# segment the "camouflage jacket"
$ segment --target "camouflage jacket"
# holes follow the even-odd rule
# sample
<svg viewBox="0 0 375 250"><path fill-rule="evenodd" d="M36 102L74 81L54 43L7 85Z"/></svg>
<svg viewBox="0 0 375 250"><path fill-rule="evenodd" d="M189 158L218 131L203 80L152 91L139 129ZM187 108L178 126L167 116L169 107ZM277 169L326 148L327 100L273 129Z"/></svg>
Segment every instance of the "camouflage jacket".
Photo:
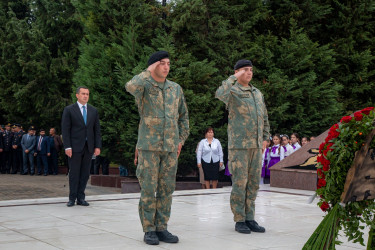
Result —
<svg viewBox="0 0 375 250"><path fill-rule="evenodd" d="M228 110L228 149L238 149L261 148L264 140L269 140L269 131L270 129L268 119L268 115L263 96L259 90L253 86L245 87L238 83L236 77L233 75L226 80L222 82L222 86L219 87L216 92L216 97L225 103Z"/></svg>
<svg viewBox="0 0 375 250"><path fill-rule="evenodd" d="M133 77L125 86L126 90L135 97L135 100L138 107L140 118L137 147L139 150L162 151L173 152L177 151L179 143L184 143L189 134L189 122L188 111L182 89L177 83L170 81L166 79L163 89L159 87L158 83L151 77L151 73L146 70L141 73Z"/></svg>

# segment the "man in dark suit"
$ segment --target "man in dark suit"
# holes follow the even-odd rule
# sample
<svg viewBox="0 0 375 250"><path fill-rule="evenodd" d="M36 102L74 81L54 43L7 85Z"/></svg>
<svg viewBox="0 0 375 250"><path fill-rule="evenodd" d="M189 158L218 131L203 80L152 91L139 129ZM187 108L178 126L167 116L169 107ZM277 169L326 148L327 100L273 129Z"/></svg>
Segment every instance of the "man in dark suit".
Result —
<svg viewBox="0 0 375 250"><path fill-rule="evenodd" d="M49 138L50 142L50 151L51 155L48 159L49 169L49 173L55 175L59 174L58 173L58 162L59 152L61 151L63 144L60 136L58 135L56 135L56 129L54 128L50 128L49 134L50 134Z"/></svg>
<svg viewBox="0 0 375 250"><path fill-rule="evenodd" d="M49 140L47 136L45 136L45 131L44 129L40 129L40 134L36 139L35 150L34 156L37 156L37 163L38 175L41 175L42 171L41 167L41 163L43 163L44 171L44 176L48 176L48 160L47 156L50 156L50 147Z"/></svg>
<svg viewBox="0 0 375 250"><path fill-rule="evenodd" d="M23 170L21 173L25 176L28 172L28 162L30 165L30 175L34 175L34 153L36 142L36 137L34 134L35 127L31 126L28 131L28 134L23 135L21 142L22 149L23 151Z"/></svg>
<svg viewBox="0 0 375 250"><path fill-rule="evenodd" d="M77 201L77 205L87 206L90 204L85 199L85 193L84 193L90 173L91 160L94 153L97 157L100 153L101 145L101 139L99 117L97 109L87 103L89 99L89 90L85 87L78 87L76 92L77 102L64 108L62 119L62 132L64 143L65 152L68 158L70 168L69 173L69 187L70 189L68 207L74 206L76 199Z"/></svg>

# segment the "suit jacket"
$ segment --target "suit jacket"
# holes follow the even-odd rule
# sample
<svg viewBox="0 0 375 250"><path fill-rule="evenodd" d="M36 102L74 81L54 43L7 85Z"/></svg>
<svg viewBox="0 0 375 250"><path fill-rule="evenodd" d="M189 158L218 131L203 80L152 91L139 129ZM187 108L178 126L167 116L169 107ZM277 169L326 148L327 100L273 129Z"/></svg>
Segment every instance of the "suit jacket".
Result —
<svg viewBox="0 0 375 250"><path fill-rule="evenodd" d="M53 136L49 136L51 151L54 147L57 152L61 152L60 151L63 145L61 138L59 135L55 135Z"/></svg>
<svg viewBox="0 0 375 250"><path fill-rule="evenodd" d="M62 118L62 134L64 146L64 149L72 148L72 152L82 152L87 141L88 150L91 154L94 150L94 148L102 148L101 139L99 117L98 112L96 108L88 104L87 107L87 124L85 124L82 114L79 107L77 103L75 103L66 107L65 107Z"/></svg>
<svg viewBox="0 0 375 250"><path fill-rule="evenodd" d="M35 153L37 153L43 155L47 155L45 154L50 153L50 145L49 141L48 136L44 136L41 143L41 149L42 150L38 151L38 147L40 136L37 136L36 139L35 148L34 146Z"/></svg>
<svg viewBox="0 0 375 250"><path fill-rule="evenodd" d="M31 151L28 153L34 153L34 149L36 144L36 136L34 135L28 136L30 135L26 134L22 136L21 144L23 151L27 150ZM29 136L29 140L28 138Z"/></svg>

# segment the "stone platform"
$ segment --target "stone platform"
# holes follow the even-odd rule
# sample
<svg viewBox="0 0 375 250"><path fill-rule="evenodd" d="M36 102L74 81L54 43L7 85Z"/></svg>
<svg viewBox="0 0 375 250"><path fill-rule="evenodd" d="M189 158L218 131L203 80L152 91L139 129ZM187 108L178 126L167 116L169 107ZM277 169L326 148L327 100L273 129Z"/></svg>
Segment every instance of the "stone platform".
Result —
<svg viewBox="0 0 375 250"><path fill-rule="evenodd" d="M253 233L246 235L237 233L234 229L233 216L229 205L230 187L212 190L200 190L176 191L173 196L172 211L168 227L171 232L179 236L180 242L176 244L161 243L156 246L148 246L143 241L143 234L138 213L139 194L119 194L86 196L86 200L90 202L90 207L75 206L70 208L66 207L66 197L57 198L18 200L0 201L0 250L24 249L33 250L49 250L68 249L87 250L148 249L204 249L225 250L230 249L243 250L300 250L309 237L321 221L324 214L316 205L316 200L311 204L306 203L313 191L273 188L268 185L262 185L256 200L256 220L267 229L266 233ZM336 250L357 250L366 248L358 244L347 242L346 238L339 238L344 243ZM365 241L367 241L367 231L365 231Z"/></svg>

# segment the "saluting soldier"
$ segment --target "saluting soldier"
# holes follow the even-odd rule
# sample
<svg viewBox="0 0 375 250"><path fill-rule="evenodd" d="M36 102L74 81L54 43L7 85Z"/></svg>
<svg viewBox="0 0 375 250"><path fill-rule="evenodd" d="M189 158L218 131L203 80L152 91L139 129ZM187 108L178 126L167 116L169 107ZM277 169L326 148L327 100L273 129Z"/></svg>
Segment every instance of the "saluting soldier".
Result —
<svg viewBox="0 0 375 250"><path fill-rule="evenodd" d="M11 174L16 174L19 170L22 175L22 173L21 168L22 170L22 165L23 159L21 142L23 134L22 130L21 129L21 125L19 124L14 124L13 128L14 130L14 132L12 142L12 160L13 164L12 165L12 169Z"/></svg>
<svg viewBox="0 0 375 250"><path fill-rule="evenodd" d="M147 244L156 245L161 241L172 243L178 243L178 237L170 233L167 229L167 224L169 219L172 200L172 194L175 189L175 183L177 168L177 160L183 145L189 134L189 127L188 110L181 86L176 83L166 79L170 69L170 62L168 53L164 51L158 51L151 55L148 61L148 69L133 77L132 80L126 83L126 90L135 97L140 117L137 146L138 154L138 163L136 172L141 188L141 195L139 205L139 213L144 233L145 231L144 240Z"/></svg>
<svg viewBox="0 0 375 250"><path fill-rule="evenodd" d="M8 175L10 172L11 167L12 163L12 144L13 134L11 131L11 122L10 124L9 122L5 124L5 129L3 133L2 133L3 151L2 156L1 173L3 174L7 173Z"/></svg>
<svg viewBox="0 0 375 250"><path fill-rule="evenodd" d="M264 227L259 226L254 219L255 209L255 201L259 187L261 172L262 148L265 150L269 136L269 124L267 111L262 93L250 83L253 75L253 69L251 61L244 59L237 61L234 67L235 74L230 76L227 80L223 81L221 86L216 90L216 97L225 103L228 110L228 153L229 169L232 176L232 190L230 200L231 209L234 216L235 226L235 230L241 233L251 234L251 231L258 232L265 232Z"/></svg>

